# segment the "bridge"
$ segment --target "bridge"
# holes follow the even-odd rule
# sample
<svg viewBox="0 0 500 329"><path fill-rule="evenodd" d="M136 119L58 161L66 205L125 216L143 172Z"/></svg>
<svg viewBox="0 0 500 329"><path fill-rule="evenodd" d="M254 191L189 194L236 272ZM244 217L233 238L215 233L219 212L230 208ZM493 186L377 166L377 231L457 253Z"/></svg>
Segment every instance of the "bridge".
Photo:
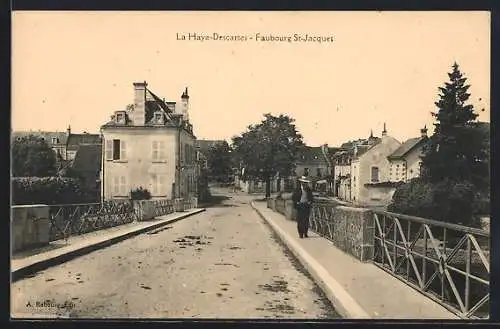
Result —
<svg viewBox="0 0 500 329"><path fill-rule="evenodd" d="M298 239L291 201L285 198L263 200L262 195L250 195L224 188L213 188L216 204L202 206L191 200L144 201L136 205L124 204L53 206L48 211L48 229L46 245L20 248L12 255L11 316L15 318L189 318L250 319L254 318L333 319L343 318L400 319L434 319L487 318L489 314L489 233L481 230L414 217L374 210L348 207L329 202L316 202L310 217L311 233L307 239ZM18 219L14 219L11 229L19 231ZM24 209L17 211L24 214L23 225L29 222Z"/></svg>

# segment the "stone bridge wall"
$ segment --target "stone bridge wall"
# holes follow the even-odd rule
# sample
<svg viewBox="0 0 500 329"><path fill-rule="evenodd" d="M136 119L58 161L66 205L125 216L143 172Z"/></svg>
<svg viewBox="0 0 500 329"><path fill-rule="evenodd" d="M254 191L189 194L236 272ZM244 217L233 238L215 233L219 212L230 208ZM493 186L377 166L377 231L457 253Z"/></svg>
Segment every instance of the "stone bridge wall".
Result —
<svg viewBox="0 0 500 329"><path fill-rule="evenodd" d="M12 252L15 252L49 244L49 233L50 229L49 210L49 206L45 205L20 205L11 207L11 242Z"/></svg>

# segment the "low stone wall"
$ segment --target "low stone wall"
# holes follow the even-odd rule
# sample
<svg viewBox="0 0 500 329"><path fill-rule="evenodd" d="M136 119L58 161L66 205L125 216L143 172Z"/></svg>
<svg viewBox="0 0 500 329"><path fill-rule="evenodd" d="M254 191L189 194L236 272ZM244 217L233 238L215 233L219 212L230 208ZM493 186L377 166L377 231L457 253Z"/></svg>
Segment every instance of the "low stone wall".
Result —
<svg viewBox="0 0 500 329"><path fill-rule="evenodd" d="M151 220L159 216L161 216L176 212L183 212L190 209L194 209L198 207L198 200L195 196L191 198L185 199L180 198L176 199L140 200L134 201L134 206L136 217L138 221L142 221Z"/></svg>
<svg viewBox="0 0 500 329"><path fill-rule="evenodd" d="M335 246L354 257L364 262L372 260L374 256L374 241L375 227L373 213L370 209L339 206L335 203L320 202L316 202L311 212L310 219L310 228L322 236L332 241ZM290 199L268 199L267 204L268 208L282 214L288 219L295 220L296 212Z"/></svg>
<svg viewBox="0 0 500 329"><path fill-rule="evenodd" d="M343 206L333 207L333 215L331 219L333 229L332 233L328 232L323 232L333 243L338 248L362 261L371 261L374 256L374 243L375 225L372 210L361 208L355 208Z"/></svg>
<svg viewBox="0 0 500 329"><path fill-rule="evenodd" d="M49 218L49 206L45 205L20 205L20 206L11 206L11 240L12 252L15 252L49 244L50 221Z"/></svg>

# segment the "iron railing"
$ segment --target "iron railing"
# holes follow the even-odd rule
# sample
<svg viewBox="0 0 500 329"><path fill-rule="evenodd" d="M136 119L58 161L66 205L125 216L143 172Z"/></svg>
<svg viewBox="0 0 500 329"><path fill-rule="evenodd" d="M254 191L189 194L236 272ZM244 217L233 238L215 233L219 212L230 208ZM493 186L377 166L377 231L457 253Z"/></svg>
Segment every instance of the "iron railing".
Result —
<svg viewBox="0 0 500 329"><path fill-rule="evenodd" d="M489 277L490 269L489 256L490 252L489 237L489 232L473 228L416 217L382 211L374 211L375 237L375 252L373 263L445 307L462 318L489 318Z"/></svg>
<svg viewBox="0 0 500 329"><path fill-rule="evenodd" d="M82 234L119 225L133 222L135 218L135 213L132 203L128 201L106 201L102 203L51 205L49 209L50 228L49 235L50 240L67 239L69 236Z"/></svg>
<svg viewBox="0 0 500 329"><path fill-rule="evenodd" d="M334 224L335 226L334 217L334 208L338 205L326 203L314 202L311 211L309 219L310 221L310 229L329 240L333 241L334 237Z"/></svg>

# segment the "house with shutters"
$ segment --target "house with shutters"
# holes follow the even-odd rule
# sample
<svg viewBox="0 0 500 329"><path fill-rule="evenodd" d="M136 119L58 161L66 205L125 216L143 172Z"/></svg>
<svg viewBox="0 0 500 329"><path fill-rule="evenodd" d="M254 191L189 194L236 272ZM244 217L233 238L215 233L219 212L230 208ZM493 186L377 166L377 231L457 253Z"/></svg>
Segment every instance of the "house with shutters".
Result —
<svg viewBox="0 0 500 329"><path fill-rule="evenodd" d="M427 135L427 128L424 126L419 137L411 138L402 143L400 147L387 157L390 163L389 172L389 181L394 182L406 182L414 178L419 177L422 163L421 157L423 154L423 147L428 138Z"/></svg>
<svg viewBox="0 0 500 329"><path fill-rule="evenodd" d="M180 102L166 101L157 96L148 87L146 81L134 83L134 102L122 110L115 111L108 122L101 127L101 133L103 140L103 157L101 173L101 191L103 199L129 199L130 191L140 187L148 189L151 193L153 199L187 197L196 195L197 182L196 153L195 144L196 138L193 132L193 127L189 120L189 97L187 88L182 94Z"/></svg>

